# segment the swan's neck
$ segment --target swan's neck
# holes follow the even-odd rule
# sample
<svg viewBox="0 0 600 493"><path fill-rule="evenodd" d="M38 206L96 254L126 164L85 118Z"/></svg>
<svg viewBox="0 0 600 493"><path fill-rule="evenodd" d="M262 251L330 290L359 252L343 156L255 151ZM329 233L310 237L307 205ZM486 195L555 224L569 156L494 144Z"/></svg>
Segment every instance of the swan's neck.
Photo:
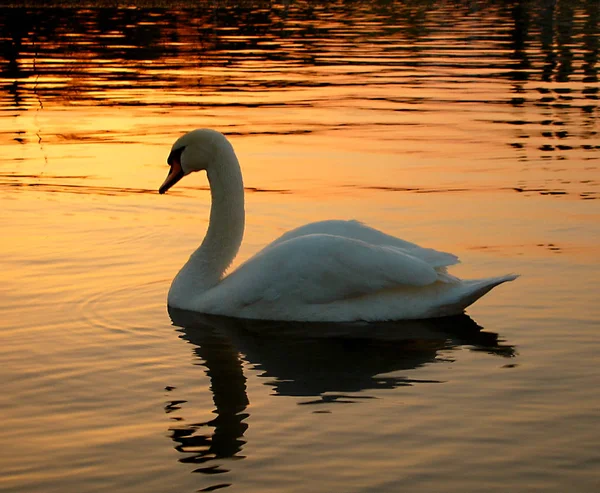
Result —
<svg viewBox="0 0 600 493"><path fill-rule="evenodd" d="M207 172L211 193L211 207L209 227L206 235L201 245L191 256L174 280L169 295L169 300L182 297L188 300L192 293L202 293L220 282L225 272L237 254L243 238L245 220L243 180L238 160L231 145L227 142L219 150Z"/></svg>

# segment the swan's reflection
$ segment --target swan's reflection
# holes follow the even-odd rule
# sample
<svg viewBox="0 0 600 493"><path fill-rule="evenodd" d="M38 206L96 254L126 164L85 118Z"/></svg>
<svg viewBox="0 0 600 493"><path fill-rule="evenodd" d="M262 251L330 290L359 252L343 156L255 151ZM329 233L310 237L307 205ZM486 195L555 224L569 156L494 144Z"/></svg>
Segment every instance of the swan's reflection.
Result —
<svg viewBox="0 0 600 493"><path fill-rule="evenodd" d="M381 323L326 324L253 321L221 317L169 309L174 325L181 327L181 337L192 344L196 355L207 369L216 410L216 418L206 423L186 424L182 421L170 430L178 451L194 454L180 460L187 463L202 464L216 458L237 457L244 443L242 438L247 427L243 420L249 415L244 412L249 402L246 391L243 361L261 371L267 385L272 385L275 395L299 396L312 398L300 404L321 404L334 401L345 403L369 397L358 392L371 389L394 388L432 380L415 380L390 373L415 369L441 357L448 358L448 351L460 347L506 357L514 357L515 347L499 343L498 334L486 332L467 315L439 319ZM201 467L195 470L211 474L227 471L216 466ZM211 436L206 427L215 428Z"/></svg>

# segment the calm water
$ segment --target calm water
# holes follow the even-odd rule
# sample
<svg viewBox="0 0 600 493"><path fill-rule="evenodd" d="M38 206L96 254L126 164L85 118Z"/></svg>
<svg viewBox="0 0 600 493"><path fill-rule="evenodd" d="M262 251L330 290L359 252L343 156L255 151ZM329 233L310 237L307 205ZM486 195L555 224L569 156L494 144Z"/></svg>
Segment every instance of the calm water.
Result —
<svg viewBox="0 0 600 493"><path fill-rule="evenodd" d="M143 10L0 9L0 210L0 382L0 490L8 492L185 492L223 490L248 492L553 491L600 491L600 339L600 243L598 103L599 7L597 0L551 2L403 2L285 3L243 8L214 4L195 10ZM520 280L501 287L469 309L468 316L435 321L345 327L246 323L166 310L169 282L206 231L209 199L205 177L195 174L161 197L155 192L167 173L166 158L174 138L195 127L213 127L229 135L242 163L247 191L247 231L237 264L287 229L321 218L355 218L409 240L458 254L463 261L452 273L470 278L518 271Z"/></svg>

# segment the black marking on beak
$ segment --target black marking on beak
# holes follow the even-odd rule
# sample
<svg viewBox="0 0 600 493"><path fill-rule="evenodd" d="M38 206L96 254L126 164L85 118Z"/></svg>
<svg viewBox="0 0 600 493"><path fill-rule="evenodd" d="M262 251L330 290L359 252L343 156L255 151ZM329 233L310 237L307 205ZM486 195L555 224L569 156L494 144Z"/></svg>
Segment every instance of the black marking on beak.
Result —
<svg viewBox="0 0 600 493"><path fill-rule="evenodd" d="M185 149L186 147L184 146L179 148L178 148L171 151L167 159L167 163L171 166L172 165L174 161L181 162L181 155Z"/></svg>

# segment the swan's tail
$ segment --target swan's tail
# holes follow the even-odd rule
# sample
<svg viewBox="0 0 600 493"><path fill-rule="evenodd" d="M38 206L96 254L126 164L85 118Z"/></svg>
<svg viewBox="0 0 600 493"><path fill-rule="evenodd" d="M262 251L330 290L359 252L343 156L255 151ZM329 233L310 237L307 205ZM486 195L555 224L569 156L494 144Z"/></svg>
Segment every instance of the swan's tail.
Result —
<svg viewBox="0 0 600 493"><path fill-rule="evenodd" d="M512 281L520 276L515 274L511 274L497 277L475 280L470 280L462 281L462 285L458 292L454 291L451 298L448 302L443 304L440 308L440 316L453 315L462 313L468 307L495 287L505 282Z"/></svg>

